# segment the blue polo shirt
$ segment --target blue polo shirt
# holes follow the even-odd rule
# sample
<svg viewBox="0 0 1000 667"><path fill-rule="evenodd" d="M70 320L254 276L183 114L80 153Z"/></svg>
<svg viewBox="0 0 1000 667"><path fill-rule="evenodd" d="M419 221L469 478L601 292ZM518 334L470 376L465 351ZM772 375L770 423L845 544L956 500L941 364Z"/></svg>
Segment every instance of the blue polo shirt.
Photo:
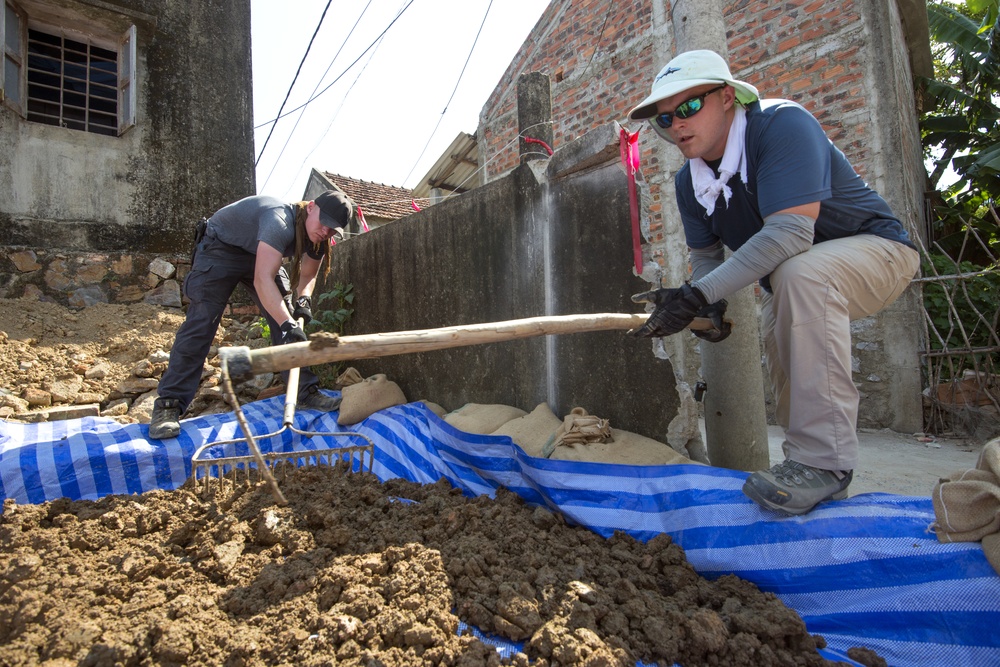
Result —
<svg viewBox="0 0 1000 667"><path fill-rule="evenodd" d="M820 201L820 212L814 227L814 243L860 234L870 234L913 246L905 229L886 202L860 178L841 151L827 138L820 124L805 108L794 102L778 99L755 102L747 107L746 150L749 183L744 184L737 173L728 182L732 196L727 206L721 195L712 215L696 200L691 179L690 166L687 162L675 177L676 194L688 246L697 249L713 246L720 240L734 252L763 227L765 217L790 207ZM708 163L718 175L719 161Z"/></svg>

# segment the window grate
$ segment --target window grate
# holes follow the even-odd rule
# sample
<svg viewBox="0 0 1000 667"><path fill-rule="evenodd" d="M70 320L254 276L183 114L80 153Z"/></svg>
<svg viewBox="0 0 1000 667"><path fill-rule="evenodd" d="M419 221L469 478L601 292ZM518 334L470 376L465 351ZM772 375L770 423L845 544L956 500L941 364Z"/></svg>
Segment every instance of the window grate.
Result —
<svg viewBox="0 0 1000 667"><path fill-rule="evenodd" d="M31 121L113 136L118 135L118 52L86 42L29 28L27 46L27 119Z"/></svg>

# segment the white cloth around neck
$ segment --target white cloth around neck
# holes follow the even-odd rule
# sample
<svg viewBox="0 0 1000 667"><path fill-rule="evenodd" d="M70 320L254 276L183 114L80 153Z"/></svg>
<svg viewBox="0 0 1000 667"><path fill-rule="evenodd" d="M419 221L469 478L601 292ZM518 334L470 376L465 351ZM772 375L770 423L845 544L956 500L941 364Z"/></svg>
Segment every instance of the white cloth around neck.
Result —
<svg viewBox="0 0 1000 667"><path fill-rule="evenodd" d="M726 184L734 174L739 173L743 184L747 183L747 166L745 152L746 112L742 106L736 105L736 112L728 134L726 148L720 165L718 178L702 158L690 158L692 184L696 198L710 216L714 211L719 194L723 194L727 207L733 191Z"/></svg>

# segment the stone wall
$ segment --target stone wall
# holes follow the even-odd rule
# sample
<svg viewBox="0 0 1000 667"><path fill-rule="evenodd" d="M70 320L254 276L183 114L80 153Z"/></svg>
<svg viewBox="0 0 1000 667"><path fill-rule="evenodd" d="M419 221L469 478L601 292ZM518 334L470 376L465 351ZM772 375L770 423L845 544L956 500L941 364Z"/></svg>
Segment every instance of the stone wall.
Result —
<svg viewBox="0 0 1000 667"><path fill-rule="evenodd" d="M154 305L175 308L182 308L181 284L190 266L189 257L182 255L167 255L136 252L98 253L41 250L23 247L13 247L0 256L0 298L30 298L52 301L71 308L83 308L99 303L133 303L142 301Z"/></svg>

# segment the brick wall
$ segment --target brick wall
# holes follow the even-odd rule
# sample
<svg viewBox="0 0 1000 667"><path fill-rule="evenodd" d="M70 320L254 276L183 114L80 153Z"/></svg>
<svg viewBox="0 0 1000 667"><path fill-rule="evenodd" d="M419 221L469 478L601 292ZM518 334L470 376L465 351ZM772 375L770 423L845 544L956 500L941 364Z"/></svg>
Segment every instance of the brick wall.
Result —
<svg viewBox="0 0 1000 667"><path fill-rule="evenodd" d="M896 3L828 2L817 0L738 0L725 4L724 15L730 63L735 76L759 87L763 97L794 99L813 113L863 178L882 194L911 231L919 229L923 172L906 48ZM673 176L685 161L677 149L655 136L646 123L626 122L627 112L648 93L653 77L674 54L671 3L658 0L552 0L481 112L479 130L480 164L487 164L484 181L495 179L518 165L516 86L519 75L537 71L550 76L555 150L589 131L616 121L631 131L641 131L644 279L674 286L688 276L687 253L674 197ZM878 318L876 338L897 340L896 347L855 377L868 403L892 417L862 418L862 425L918 430L920 426L919 384L919 294L908 294ZM664 342L684 380L695 380L700 362L696 347L679 336ZM898 330L890 335L883 329L896 320L915 323L903 337ZM629 265L631 256L608 257L608 261ZM883 377L878 383L865 378Z"/></svg>
<svg viewBox="0 0 1000 667"><path fill-rule="evenodd" d="M515 105L517 75L540 70L551 78L554 149L597 127L616 121L641 132L643 167L650 191L650 231L648 255L665 267L663 249L654 247L668 240L664 230L678 223L662 218L675 216L671 193L664 195L664 173L680 166L676 152L654 136L643 123L625 123L626 113L647 93L653 77L670 56L670 26L655 19L669 20L669 4L659 13L652 0L589 0L572 2L555 0L541 17L482 110L480 118L481 163L486 163L486 180L492 180L519 164ZM801 103L817 117L830 137L866 179L873 168L873 124L866 93L871 89L869 36L856 2L831 3L820 0L742 1L728 3L724 15L733 74L757 86L765 97L785 97Z"/></svg>

